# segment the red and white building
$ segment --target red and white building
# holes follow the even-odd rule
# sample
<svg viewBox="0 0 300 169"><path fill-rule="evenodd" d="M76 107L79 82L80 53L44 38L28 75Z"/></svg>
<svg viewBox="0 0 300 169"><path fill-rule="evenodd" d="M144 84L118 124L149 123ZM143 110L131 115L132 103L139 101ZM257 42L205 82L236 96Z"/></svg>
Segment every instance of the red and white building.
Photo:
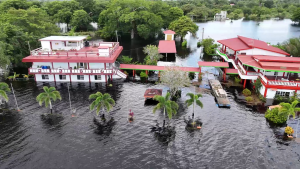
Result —
<svg viewBox="0 0 300 169"><path fill-rule="evenodd" d="M238 74L243 81L244 87L248 80L253 82L259 78L261 81L263 86L260 90L260 92L265 98L272 99L277 95L284 96L293 96L295 92L300 95L300 58L290 57L290 55L284 51L278 48L274 47L270 45L265 42L259 40L238 36L237 38L227 39L218 41L222 46L222 48L216 51L224 60L232 64L232 65L238 72Z"/></svg>
<svg viewBox="0 0 300 169"><path fill-rule="evenodd" d="M32 67L28 69L28 73L35 75L35 80L45 82L49 81L62 82L106 82L110 79L117 78L125 78L128 76L120 71L117 64L115 62L117 58L123 49L118 42L94 42L91 44L85 43L86 36L51 36L39 40L41 43L41 47L32 51L31 52L30 56L25 57L22 62L32 62Z"/></svg>

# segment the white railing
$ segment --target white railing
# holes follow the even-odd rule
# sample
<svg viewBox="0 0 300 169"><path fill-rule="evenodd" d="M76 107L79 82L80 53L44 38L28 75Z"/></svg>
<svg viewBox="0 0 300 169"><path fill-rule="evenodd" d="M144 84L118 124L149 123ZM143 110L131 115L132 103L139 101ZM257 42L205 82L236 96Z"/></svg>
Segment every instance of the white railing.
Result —
<svg viewBox="0 0 300 169"><path fill-rule="evenodd" d="M118 69L51 69L33 68L29 68L28 70L29 74L117 74Z"/></svg>
<svg viewBox="0 0 300 169"><path fill-rule="evenodd" d="M239 67L240 67L244 74L246 74L246 70L244 68L241 64L242 63L238 62Z"/></svg>
<svg viewBox="0 0 300 169"><path fill-rule="evenodd" d="M261 78L267 85L268 81L265 76L261 73L259 73L260 78Z"/></svg>

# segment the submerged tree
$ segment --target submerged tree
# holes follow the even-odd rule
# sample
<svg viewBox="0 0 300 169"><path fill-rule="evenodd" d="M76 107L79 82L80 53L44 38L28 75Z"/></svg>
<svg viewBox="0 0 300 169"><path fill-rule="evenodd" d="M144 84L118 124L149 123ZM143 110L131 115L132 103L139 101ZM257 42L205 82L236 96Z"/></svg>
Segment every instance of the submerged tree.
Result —
<svg viewBox="0 0 300 169"><path fill-rule="evenodd" d="M182 41L184 37L189 31L192 35L196 35L197 30L198 32L198 27L191 19L186 16L183 16L178 19L170 23L169 28L171 30L175 31L177 36L178 34L181 38Z"/></svg>
<svg viewBox="0 0 300 169"><path fill-rule="evenodd" d="M194 114L195 104L202 108L203 108L203 103L198 99L203 96L200 94L187 93L187 96L191 97L189 98L191 99L186 100L186 104L189 106L193 105L193 115L192 113L193 123L194 121Z"/></svg>
<svg viewBox="0 0 300 169"><path fill-rule="evenodd" d="M165 97L159 95L155 95L153 99L159 102L154 108L153 111L154 114L158 109L163 110L164 115L164 119L166 114L166 111L169 118L170 119L172 119L173 115L176 115L179 107L177 103L175 101L171 101L170 98L170 93L168 92ZM163 121L163 128L165 125L165 119Z"/></svg>
<svg viewBox="0 0 300 169"><path fill-rule="evenodd" d="M38 101L40 106L42 106L43 103L45 103L46 109L49 105L50 107L51 113L52 115L52 104L51 100L56 101L57 99L61 100L62 99L60 94L59 91L56 90L55 87L51 87L49 88L46 86L43 87L44 92L39 94L36 98L37 102Z"/></svg>
<svg viewBox="0 0 300 169"><path fill-rule="evenodd" d="M281 108L280 109L279 113L283 115L288 118L288 117L292 115L293 117L294 118L295 118L295 114L296 112L300 112L300 108L298 107L296 107L299 102L296 100L294 101L290 104L291 103L280 103Z"/></svg>
<svg viewBox="0 0 300 169"><path fill-rule="evenodd" d="M145 60L145 64L148 65L157 65L157 61L162 58L163 58L163 55L160 54L158 50L158 47L154 45L148 45L145 47L144 48L143 52L147 55L145 59L143 60Z"/></svg>
<svg viewBox="0 0 300 169"><path fill-rule="evenodd" d="M103 94L100 92L96 92L98 93L92 94L89 97L89 98L94 100L90 105L90 110L94 110L96 107L96 113L98 117L99 115L100 110L102 110L103 114L102 115L102 120L105 121L105 115L104 111L105 109L109 112L115 104L115 102L111 97L111 95L107 93Z"/></svg>
<svg viewBox="0 0 300 169"><path fill-rule="evenodd" d="M2 103L2 99L3 97L5 101L8 101L9 99L7 95L8 94L6 93L11 91L8 85L9 84L3 83L5 82L0 82L0 103Z"/></svg>
<svg viewBox="0 0 300 169"><path fill-rule="evenodd" d="M190 81L188 76L186 72L181 70L180 67L176 66L169 66L171 67L167 67L166 70L161 73L161 77L160 79L161 83L169 87L170 88L170 92L171 98L175 97L176 95L176 94L181 87L189 86L190 85Z"/></svg>

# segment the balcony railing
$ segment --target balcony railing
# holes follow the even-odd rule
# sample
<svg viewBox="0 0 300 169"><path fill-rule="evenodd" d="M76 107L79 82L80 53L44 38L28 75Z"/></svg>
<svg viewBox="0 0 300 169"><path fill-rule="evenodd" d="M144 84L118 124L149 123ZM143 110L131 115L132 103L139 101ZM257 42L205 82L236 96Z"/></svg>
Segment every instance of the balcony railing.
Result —
<svg viewBox="0 0 300 169"><path fill-rule="evenodd" d="M300 80L299 82L290 80L270 80L265 76L261 73L259 73L259 77L263 80L264 83L268 85L283 86L289 86L296 87L300 87Z"/></svg>
<svg viewBox="0 0 300 169"><path fill-rule="evenodd" d="M29 68L28 70L29 74L66 74L83 75L113 75L117 74L118 69L83 69L60 69L62 68L56 69L51 69L33 68Z"/></svg>
<svg viewBox="0 0 300 169"><path fill-rule="evenodd" d="M91 50L92 47L83 47L82 49L78 50L72 49L68 50L64 50L50 51L42 50L42 48L38 48L34 50L31 51L31 56L37 56L35 57L43 56L54 57L52 56L59 57L112 57L112 56L116 51L119 47L119 42L113 42L113 47L110 48L109 52L99 52L98 49L99 48ZM105 44L104 42L103 44Z"/></svg>

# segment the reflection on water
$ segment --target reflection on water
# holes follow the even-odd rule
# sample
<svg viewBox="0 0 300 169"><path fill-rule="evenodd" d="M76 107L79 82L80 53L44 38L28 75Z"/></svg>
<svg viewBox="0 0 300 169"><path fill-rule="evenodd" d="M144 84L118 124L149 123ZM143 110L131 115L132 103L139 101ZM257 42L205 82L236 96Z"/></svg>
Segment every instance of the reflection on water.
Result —
<svg viewBox="0 0 300 169"><path fill-rule="evenodd" d="M263 114L257 112L255 107L248 107L237 100L233 89L225 89L231 102L231 109L219 109L214 101L214 97L209 94L203 94L202 101L204 105L203 109L195 106L195 118L200 118L203 124L201 131L190 132L186 131L184 119L192 115L192 108L188 108L184 103L187 98L186 93L193 92L194 88L182 88L182 97L179 101L180 108L173 120L168 121L170 125L175 127L175 137L166 144L157 139L150 128L163 122L163 113L159 112L152 114L153 104L146 104L143 95L146 89L163 87L152 84L144 84L129 82L114 81L113 87L108 87L104 84L72 84L70 90L72 106L77 109L75 117L71 117L72 113L69 108L68 93L66 85L57 84L56 88L61 93L63 100L54 103L55 109L64 117L50 124L41 119L41 115L48 112L47 108L39 106L35 98L42 90L43 85L55 85L54 83L48 84L29 82L12 82L22 111L14 113L8 113L0 115L0 164L1 168L20 168L24 169L41 168L160 168L293 168L300 168L300 146L295 142L282 142L281 139L276 138L276 134L266 121ZM116 101L116 105L109 115L115 119L116 123L109 129L99 130L93 122L96 112L90 112L88 96L98 91L110 93ZM127 121L129 109L135 113L135 120L131 123ZM14 104L10 103L10 107L14 107ZM8 96L12 99L12 95Z"/></svg>

